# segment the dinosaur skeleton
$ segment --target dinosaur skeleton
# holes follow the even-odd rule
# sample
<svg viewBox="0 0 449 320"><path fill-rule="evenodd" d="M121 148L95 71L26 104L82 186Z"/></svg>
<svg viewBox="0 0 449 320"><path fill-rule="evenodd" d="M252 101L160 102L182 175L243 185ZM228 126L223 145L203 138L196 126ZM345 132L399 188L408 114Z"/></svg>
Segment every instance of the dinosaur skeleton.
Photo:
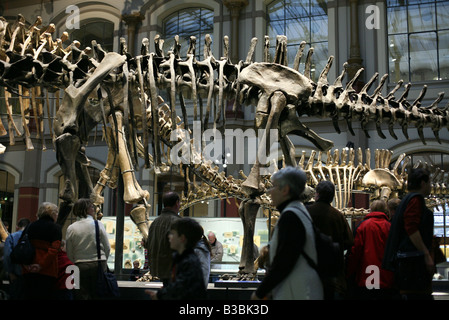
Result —
<svg viewBox="0 0 449 320"><path fill-rule="evenodd" d="M252 63L241 71L238 78L239 82L252 88L257 87L260 95L256 109L256 124L262 125L272 118L279 117L278 111L286 114L284 120L281 114L279 126L281 140L288 139L287 134L291 133L300 135L311 141L320 151L327 151L332 147L333 143L320 137L300 122L300 117L304 115L331 119L337 133L340 133L339 120L345 119L349 132L354 135L351 122L356 120L360 122L362 129L368 137L367 124L371 122L375 123L378 135L382 138L386 138L382 131L382 123L387 123L390 135L397 140L393 127L396 122L401 125L404 136L408 139L408 126L414 124L423 143L426 144L422 128L431 127L437 141L441 143L439 136L439 130L448 126L448 107L439 108L438 104L445 94L440 93L437 99L428 107L420 106L428 87L424 86L419 96L412 104L406 100L411 85L406 86L403 94L397 101L393 95L402 85L401 81L385 98L380 95L388 75L383 76L371 96L368 91L378 77L377 72L358 93L353 89L353 85L364 69L360 69L344 88L342 84L347 65L344 65L344 70L331 86L328 82L327 76L334 58L330 57L326 66L321 73L317 82L313 82L310 77L310 57L313 50L309 52L306 62L304 74L299 73L297 61L302 55L302 46L298 51L294 68L287 67L285 59L279 57L280 53L287 50L285 36L278 36L276 55L273 63ZM256 165L250 177L243 185L257 190L258 169ZM290 154L284 152L285 157L290 157L287 163L293 163ZM280 102L280 98L274 95L283 93L284 101Z"/></svg>
<svg viewBox="0 0 449 320"><path fill-rule="evenodd" d="M98 206L103 202L102 193L105 187L116 187L118 174L122 174L125 186L125 202L136 204L131 215L145 237L148 231L149 194L140 188L135 175L137 156L144 159L146 168L153 166L155 172L166 172L175 166L169 152L177 142L182 142L197 162L179 165L179 172L187 180L183 198L184 208L195 199L234 197L242 200L242 214L244 225L255 219L253 208L257 205L264 206L270 202L265 193L270 177L261 174L261 159L271 147L270 129L278 129L286 165L303 166L312 185L327 177L337 185L337 207L346 207L352 189L378 182L373 177L394 176L384 186L396 191L403 184L394 170L391 174L383 171L389 159L389 153L380 153L378 167L370 171L370 166L361 164L362 151L358 150L359 161L356 167L354 150L343 150L341 156L337 149L331 157L332 142L321 137L299 120L303 116L331 119L335 129L340 134L339 120L344 119L353 135L351 121L360 121L363 131L368 135L367 124L374 121L379 136L383 138L382 124L387 122L390 135L396 139L393 127L398 122L407 138L408 125L414 125L424 143L423 128L430 126L439 142L439 130L448 126L448 108L438 108L443 93L428 107L421 106L427 87L412 104L406 100L411 85L406 85L403 95L396 100L394 95L401 86L402 81L384 98L380 94L387 77L383 77L371 96L368 91L377 78L376 73L358 94L352 87L363 69L343 87L342 82L347 66L333 84L328 83L327 76L333 60L332 56L315 83L310 74L313 49L308 51L303 75L298 70L305 46L302 42L291 69L286 59L287 40L285 36L277 36L276 50L273 62L268 61L268 37L264 45L265 62L252 62L258 39L252 39L246 60L233 64L228 57L228 37L224 38L224 56L217 60L211 53L211 37L206 34L203 60L197 60L195 53L196 38L191 36L186 58L179 57L180 48L177 36L173 49L166 54L163 49L163 40L158 36L154 39L156 52L150 52L148 38L142 41L141 54L133 58L127 51L125 40L121 39L120 53L106 52L94 40L91 48L80 49L80 42L74 41L67 47L62 46L69 36L65 34L53 41L54 25L41 27L42 19L38 18L32 26L27 27L24 17L19 15L15 22L9 23L0 17L0 86L4 87L7 110L8 130L0 123L0 136L9 135L10 145L15 143L14 136L24 137L27 150L34 149L28 124L33 120L45 150L44 128L46 115L48 127L65 180L65 188L60 197L66 205L70 205L80 196L90 196ZM185 99L191 99L193 106L194 120L201 120L202 133L208 128L213 106L215 103L214 128L225 125L224 103L226 99L234 99L234 111L240 105L256 105L255 128L264 129L256 160L248 176L242 174L242 180L226 176L197 150L193 146L198 143L203 147L205 142L189 140L186 134L189 130ZM89 162L84 147L91 131L99 123L103 123L103 133L109 149L106 165L94 187L90 182L87 170ZM296 134L312 142L318 149L318 160L314 165L315 151L306 164L296 163L294 149L288 134ZM15 124L9 98L19 96L22 131ZM53 119L50 113L48 97L51 92L56 98L56 113ZM164 89L168 92L169 102L165 103L158 93ZM181 107L181 117L175 114L176 97ZM321 162L322 152L327 152L326 165ZM441 191L442 180L440 172L436 178ZM60 89L64 91L63 100L59 100ZM253 238L249 228L245 237Z"/></svg>

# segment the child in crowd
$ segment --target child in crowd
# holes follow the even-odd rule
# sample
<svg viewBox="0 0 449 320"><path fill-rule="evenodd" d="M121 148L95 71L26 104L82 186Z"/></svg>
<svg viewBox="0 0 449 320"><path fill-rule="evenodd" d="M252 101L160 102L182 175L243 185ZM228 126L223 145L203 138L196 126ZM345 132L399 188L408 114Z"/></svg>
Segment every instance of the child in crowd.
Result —
<svg viewBox="0 0 449 320"><path fill-rule="evenodd" d="M194 247L201 238L203 233L202 229L198 222L190 218L185 217L177 220L172 224L169 236L170 247L175 251L173 259L172 276L168 284L158 291L147 291L153 300L162 299L160 300L206 299L206 287L203 278L202 270L200 262L194 251Z"/></svg>

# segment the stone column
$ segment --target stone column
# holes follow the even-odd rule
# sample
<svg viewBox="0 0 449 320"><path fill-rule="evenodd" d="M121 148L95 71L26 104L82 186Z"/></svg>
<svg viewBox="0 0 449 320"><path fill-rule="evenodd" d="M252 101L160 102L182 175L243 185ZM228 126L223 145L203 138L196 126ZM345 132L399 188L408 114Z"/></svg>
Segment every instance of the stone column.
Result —
<svg viewBox="0 0 449 320"><path fill-rule="evenodd" d="M32 221L36 221L36 215L39 205L40 183L40 179L42 155L40 148L24 152L24 163L22 177L19 183L18 208L18 214L17 221L22 218L27 218ZM46 198L45 201L49 201Z"/></svg>
<svg viewBox="0 0 449 320"><path fill-rule="evenodd" d="M351 28L350 33L350 55L348 61L348 79L352 79L355 75L358 70L363 67L362 60L360 52L359 34L358 13L358 0L350 0L350 24ZM354 84L354 88L358 91L360 90L363 82L359 80Z"/></svg>
<svg viewBox="0 0 449 320"><path fill-rule="evenodd" d="M227 7L230 12L231 16L231 44L230 48L231 54L231 60L235 63L239 61L238 38L239 40L239 18L241 9L248 5L248 0L223 0L223 4Z"/></svg>
<svg viewBox="0 0 449 320"><path fill-rule="evenodd" d="M135 49L135 42L136 32L138 28L139 25L144 18L144 16L139 12L134 12L130 14L124 14L122 15L122 19L126 24L128 27L127 31L128 43L128 51L131 55L135 55L136 54Z"/></svg>

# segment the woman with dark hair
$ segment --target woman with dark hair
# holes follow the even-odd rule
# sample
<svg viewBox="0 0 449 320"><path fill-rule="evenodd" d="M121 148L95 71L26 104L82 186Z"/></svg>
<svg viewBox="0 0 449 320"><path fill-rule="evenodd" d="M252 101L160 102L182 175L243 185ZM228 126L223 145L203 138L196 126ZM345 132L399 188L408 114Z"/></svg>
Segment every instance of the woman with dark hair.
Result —
<svg viewBox="0 0 449 320"><path fill-rule="evenodd" d="M102 223L98 223L99 227L100 252L101 256L98 260L97 252L95 222L95 207L89 199L80 199L73 205L73 214L77 217L77 221L72 224L67 228L66 239L66 249L68 257L79 268L80 274L80 288L75 291L75 299L80 300L94 299L99 298L96 291L96 286L99 265L97 261L101 260L101 266L105 271L107 267L107 261L110 251L110 246L106 231Z"/></svg>

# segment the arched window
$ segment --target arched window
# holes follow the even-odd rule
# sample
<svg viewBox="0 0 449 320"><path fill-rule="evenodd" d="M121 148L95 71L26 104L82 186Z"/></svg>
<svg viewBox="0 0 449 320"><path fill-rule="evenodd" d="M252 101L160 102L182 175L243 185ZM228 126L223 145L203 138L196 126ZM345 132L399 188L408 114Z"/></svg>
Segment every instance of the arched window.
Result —
<svg viewBox="0 0 449 320"><path fill-rule="evenodd" d="M11 230L13 214L14 194L15 179L13 175L4 170L0 170L0 218L3 222L7 222L9 227L9 232L13 232L16 230Z"/></svg>
<svg viewBox="0 0 449 320"><path fill-rule="evenodd" d="M402 0L387 0L387 7L389 58L389 72L391 81L396 82L400 80L415 82L420 81L449 79L449 1L411 0L406 1Z"/></svg>
<svg viewBox="0 0 449 320"><path fill-rule="evenodd" d="M209 34L213 42L213 24L214 12L211 10L203 8L190 8L180 10L168 16L163 22L163 34L164 44L163 48L165 53L173 49L174 43L174 38L177 34L179 37L179 42L181 46L181 58L185 59L190 41L190 36L196 36L196 48L195 55L198 60L203 60L204 42L205 35ZM184 101L186 104L187 115L191 124L193 119L193 103L189 98ZM158 92L166 102L170 102L170 98L165 90ZM181 115L182 113L179 101L176 104L176 114ZM176 98L178 101L178 96Z"/></svg>
<svg viewBox="0 0 449 320"><path fill-rule="evenodd" d="M195 54L198 59L202 60L204 45L204 38L206 34L209 34L213 41L213 28L214 12L211 10L203 8L190 8L177 11L166 18L163 23L164 51L170 50L173 48L174 38L178 34L181 47L181 57L185 57L189 46L190 36L196 36L196 50Z"/></svg>
<svg viewBox="0 0 449 320"><path fill-rule="evenodd" d="M267 33L270 38L270 55L273 57L275 49L277 35L283 35L287 36L288 42L288 60L289 66L292 66L300 43L305 40L307 44L306 51L311 47L314 48L312 72L313 80L317 77L326 64L328 57L328 28L327 1L323 0L277 0L270 3L267 7ZM303 58L301 64L305 59Z"/></svg>
<svg viewBox="0 0 449 320"><path fill-rule="evenodd" d="M70 41L76 40L80 41L82 50L86 47L91 47L92 40L94 40L101 45L103 49L110 52L113 51L114 29L114 24L106 20L101 19L97 19L94 21L85 21L81 22L79 29L73 30L70 34Z"/></svg>
<svg viewBox="0 0 449 320"><path fill-rule="evenodd" d="M440 152L435 152L428 151L424 152L417 152L410 154L412 166L418 163L419 162L425 163L430 166L437 167L446 172L448 172L449 170L449 154Z"/></svg>

